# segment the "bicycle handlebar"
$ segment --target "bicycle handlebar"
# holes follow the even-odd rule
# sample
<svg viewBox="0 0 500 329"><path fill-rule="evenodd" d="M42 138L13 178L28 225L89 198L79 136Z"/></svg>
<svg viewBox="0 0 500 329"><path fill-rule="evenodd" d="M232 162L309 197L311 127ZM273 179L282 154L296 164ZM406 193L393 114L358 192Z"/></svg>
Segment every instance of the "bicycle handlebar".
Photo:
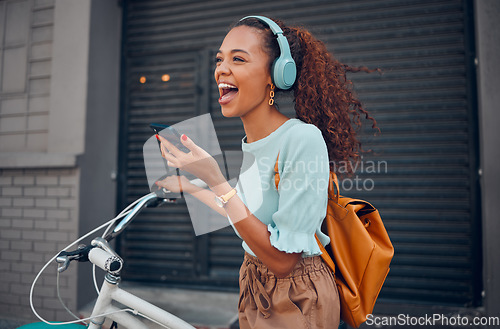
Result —
<svg viewBox="0 0 500 329"><path fill-rule="evenodd" d="M144 207L157 206L162 203L173 203L177 199L172 199L168 198L169 191L163 188L159 188L157 191L153 192L142 197L141 201L136 204L133 208L115 227L112 232L108 233L104 238L105 240L109 242L122 232ZM203 181L199 179L194 179L189 181L192 184L202 188L206 188L207 184Z"/></svg>
<svg viewBox="0 0 500 329"><path fill-rule="evenodd" d="M114 275L118 275L123 267L123 261L120 257L113 255L102 249L98 248L94 248L90 250L88 256L90 261L97 266L107 272Z"/></svg>
<svg viewBox="0 0 500 329"><path fill-rule="evenodd" d="M74 260L81 262L89 261L90 251L100 249L118 259L121 264L118 270L113 270L109 271L110 267L105 268L105 264L96 264L96 265L112 274L117 274L121 269L123 262L119 256L111 249L107 243L113 239L123 231L144 207L158 206L163 203L172 203L177 200L173 198L168 198L169 191L163 188L160 188L156 191L148 194L140 198L134 206L121 221L117 223L112 231L106 234L104 238L97 238L92 241L92 245L88 246L79 246L78 249L70 252L66 251L62 251L56 258L57 263L62 264L57 268L60 273L64 271L68 268L70 262ZM190 181L193 184L204 189L207 186L201 179L195 179ZM113 268L118 266L116 263ZM95 260L99 261L100 257ZM117 260L115 259L112 263Z"/></svg>
<svg viewBox="0 0 500 329"><path fill-rule="evenodd" d="M104 238L105 240L109 242L122 232L128 225L137 215L141 209L145 207L152 203L157 202L159 197L155 192L153 192L143 197L143 199L134 206L130 211L115 227L112 232L108 233Z"/></svg>

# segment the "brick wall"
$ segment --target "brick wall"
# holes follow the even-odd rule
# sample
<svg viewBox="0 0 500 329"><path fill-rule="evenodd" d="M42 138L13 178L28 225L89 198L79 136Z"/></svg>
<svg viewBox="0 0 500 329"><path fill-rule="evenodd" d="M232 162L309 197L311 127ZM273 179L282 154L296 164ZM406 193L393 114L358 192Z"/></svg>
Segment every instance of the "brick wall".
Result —
<svg viewBox="0 0 500 329"><path fill-rule="evenodd" d="M45 262L68 244L77 238L78 226L78 200L79 172L77 168L63 169L0 169L0 317L34 319L29 303L29 293L32 281ZM65 320L69 318L57 299L56 290L56 266L54 262L39 281L34 292L36 310L48 320ZM76 304L76 287L77 277L76 264L72 264L69 270L63 273L60 280L61 294L70 309L75 310Z"/></svg>

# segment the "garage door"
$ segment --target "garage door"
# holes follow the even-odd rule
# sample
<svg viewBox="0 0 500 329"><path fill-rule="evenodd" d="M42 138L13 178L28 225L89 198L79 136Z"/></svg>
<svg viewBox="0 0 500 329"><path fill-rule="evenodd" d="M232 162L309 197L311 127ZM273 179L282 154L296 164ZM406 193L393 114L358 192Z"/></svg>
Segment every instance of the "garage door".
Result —
<svg viewBox="0 0 500 329"><path fill-rule="evenodd" d="M222 149L237 150L244 134L240 120L223 118L219 112L217 88L213 79L214 55L231 23L247 14L260 14L279 17L287 23L304 25L324 41L332 52L345 63L383 69L383 74L351 74L355 88L366 107L377 120L382 133L376 137L367 129L363 134L365 153L354 177L343 180L344 194L368 199L379 208L396 250L391 271L380 297L385 301L463 306L477 304L481 288L478 179L474 55L470 1L452 0L306 1L192 1L124 0L122 115L120 161L120 208L148 191L142 159L142 144L152 135L147 125L151 122L174 123L200 114L211 113ZM236 289L237 273L243 254L239 241L230 228L195 238L185 204L181 203L164 208L148 210L139 216L120 241L122 254L127 260L125 279L169 284ZM293 108L288 99L281 99L281 110L293 117Z"/></svg>

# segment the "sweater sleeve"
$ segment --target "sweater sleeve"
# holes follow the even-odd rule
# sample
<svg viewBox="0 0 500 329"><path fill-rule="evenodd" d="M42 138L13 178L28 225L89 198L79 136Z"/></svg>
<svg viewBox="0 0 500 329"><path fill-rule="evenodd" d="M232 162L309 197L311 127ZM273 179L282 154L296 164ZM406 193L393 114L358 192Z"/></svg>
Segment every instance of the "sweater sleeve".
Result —
<svg viewBox="0 0 500 329"><path fill-rule="evenodd" d="M280 177L278 188L279 200L278 209L272 216L272 222L268 226L271 244L279 250L291 253L302 253L308 256L320 255L321 251L315 239L315 233L319 228L326 214L328 195L329 167L327 148L321 133L319 129L312 125L303 125L291 128L285 142L280 151L278 164Z"/></svg>

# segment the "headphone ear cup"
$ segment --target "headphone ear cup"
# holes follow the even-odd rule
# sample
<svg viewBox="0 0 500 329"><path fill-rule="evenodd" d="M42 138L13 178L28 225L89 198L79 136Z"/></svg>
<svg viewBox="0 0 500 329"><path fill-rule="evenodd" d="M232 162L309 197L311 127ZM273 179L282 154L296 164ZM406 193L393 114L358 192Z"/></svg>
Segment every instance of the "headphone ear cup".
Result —
<svg viewBox="0 0 500 329"><path fill-rule="evenodd" d="M296 77L296 67L295 63L292 58L283 58L280 56L273 64L272 68L273 76L273 81L277 88L285 90L290 89L295 81Z"/></svg>
<svg viewBox="0 0 500 329"><path fill-rule="evenodd" d="M239 21L249 18L255 18L267 24L276 37L280 50L280 55L273 63L271 70L271 77L275 86L280 89L284 90L289 89L295 82L297 70L296 69L296 65L290 51L290 47L286 38L283 34L282 30L275 22L268 18L263 16L246 16Z"/></svg>

